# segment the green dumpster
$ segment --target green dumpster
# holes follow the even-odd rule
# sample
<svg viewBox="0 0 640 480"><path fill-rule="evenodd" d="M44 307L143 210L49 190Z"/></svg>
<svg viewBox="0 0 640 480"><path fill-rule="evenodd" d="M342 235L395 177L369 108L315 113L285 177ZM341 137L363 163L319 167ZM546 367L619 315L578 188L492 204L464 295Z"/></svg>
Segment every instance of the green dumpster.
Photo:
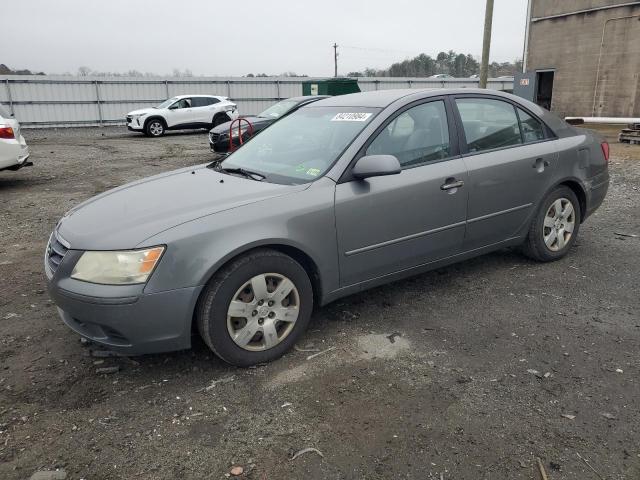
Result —
<svg viewBox="0 0 640 480"><path fill-rule="evenodd" d="M303 96L316 95L329 95L334 96L360 92L357 79L347 78L332 78L328 79L310 80L302 83Z"/></svg>

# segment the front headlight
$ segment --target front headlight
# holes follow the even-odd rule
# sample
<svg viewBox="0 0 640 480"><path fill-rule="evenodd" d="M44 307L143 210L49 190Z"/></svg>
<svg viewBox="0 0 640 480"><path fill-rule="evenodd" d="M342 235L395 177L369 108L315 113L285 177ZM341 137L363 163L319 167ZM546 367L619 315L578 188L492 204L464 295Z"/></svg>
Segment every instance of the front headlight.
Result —
<svg viewBox="0 0 640 480"><path fill-rule="evenodd" d="M73 269L71 277L75 279L93 283L119 285L145 283L153 271L165 248L160 246L146 249L127 251L88 251L83 253Z"/></svg>
<svg viewBox="0 0 640 480"><path fill-rule="evenodd" d="M237 128L233 128L231 131L231 134L233 138L239 138L239 137L244 135L248 130L248 127L241 127L240 132L239 134Z"/></svg>

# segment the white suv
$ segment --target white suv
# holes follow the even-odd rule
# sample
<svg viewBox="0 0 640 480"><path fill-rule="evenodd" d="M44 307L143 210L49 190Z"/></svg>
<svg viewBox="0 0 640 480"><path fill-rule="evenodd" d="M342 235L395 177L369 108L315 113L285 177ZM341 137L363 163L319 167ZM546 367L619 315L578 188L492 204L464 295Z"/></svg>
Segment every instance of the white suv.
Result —
<svg viewBox="0 0 640 480"><path fill-rule="evenodd" d="M129 130L142 132L149 136L158 137L164 134L166 130L181 129L191 129L204 128L209 129L238 117L237 106L226 97L206 95L179 95L166 100L156 107L141 109L130 112L126 117L126 123Z"/></svg>
<svg viewBox="0 0 640 480"><path fill-rule="evenodd" d="M29 150L25 140L20 133L20 125L5 108L0 105L0 170L18 170L24 166L33 165L28 161L29 155Z"/></svg>

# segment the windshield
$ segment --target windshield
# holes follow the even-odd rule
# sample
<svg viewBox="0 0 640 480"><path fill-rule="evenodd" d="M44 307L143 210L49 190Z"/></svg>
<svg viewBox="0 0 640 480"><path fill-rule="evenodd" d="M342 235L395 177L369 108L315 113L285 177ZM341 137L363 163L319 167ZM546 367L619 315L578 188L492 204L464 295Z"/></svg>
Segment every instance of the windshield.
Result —
<svg viewBox="0 0 640 480"><path fill-rule="evenodd" d="M163 109L161 108L166 108L179 99L177 97L173 97L171 98L166 100L154 108Z"/></svg>
<svg viewBox="0 0 640 480"><path fill-rule="evenodd" d="M381 109L358 107L305 107L278 121L254 137L221 163L221 168L240 168L258 173L265 176L265 181L277 183L294 184L310 182L322 176L345 149Z"/></svg>
<svg viewBox="0 0 640 480"><path fill-rule="evenodd" d="M273 105L259 114L258 117L274 118L278 118L280 117L296 106L299 102L294 101L290 100L283 100Z"/></svg>

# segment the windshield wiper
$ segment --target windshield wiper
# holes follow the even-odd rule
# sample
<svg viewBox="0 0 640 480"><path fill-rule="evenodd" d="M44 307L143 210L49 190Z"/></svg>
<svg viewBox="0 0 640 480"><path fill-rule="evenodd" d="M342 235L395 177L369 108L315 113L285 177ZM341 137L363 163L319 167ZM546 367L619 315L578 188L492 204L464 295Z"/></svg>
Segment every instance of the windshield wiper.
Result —
<svg viewBox="0 0 640 480"><path fill-rule="evenodd" d="M239 174L245 177L256 181L260 181L265 180L266 176L257 172L252 171L241 168L235 168L221 167L216 170L227 173L234 174Z"/></svg>
<svg viewBox="0 0 640 480"><path fill-rule="evenodd" d="M213 161L208 167L220 172L231 174L239 174L245 177L258 181L264 180L266 176L260 173L242 168L230 167L222 167L223 162L230 153L226 153L224 158L220 158Z"/></svg>

